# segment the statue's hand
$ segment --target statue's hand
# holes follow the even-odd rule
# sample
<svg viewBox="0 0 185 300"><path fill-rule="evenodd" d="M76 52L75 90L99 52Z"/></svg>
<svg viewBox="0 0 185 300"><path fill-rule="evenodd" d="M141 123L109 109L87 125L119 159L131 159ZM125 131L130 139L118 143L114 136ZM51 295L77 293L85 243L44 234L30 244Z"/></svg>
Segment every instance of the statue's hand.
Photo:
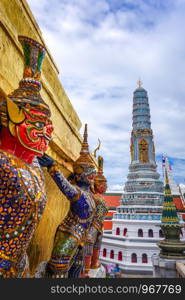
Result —
<svg viewBox="0 0 185 300"><path fill-rule="evenodd" d="M41 167L49 167L53 166L55 162L51 157L46 154L45 154L41 157L37 157L39 163Z"/></svg>

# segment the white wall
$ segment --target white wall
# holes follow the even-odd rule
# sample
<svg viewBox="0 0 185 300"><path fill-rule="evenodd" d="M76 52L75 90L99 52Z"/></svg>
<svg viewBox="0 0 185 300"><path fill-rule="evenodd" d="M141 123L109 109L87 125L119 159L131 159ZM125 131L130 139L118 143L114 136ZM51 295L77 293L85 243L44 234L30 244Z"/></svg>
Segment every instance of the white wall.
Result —
<svg viewBox="0 0 185 300"><path fill-rule="evenodd" d="M138 237L138 229L142 229L143 231L143 237L149 238L148 237L148 230L151 229L153 230L153 237L155 238L159 238L159 230L162 229L158 226L156 226L156 223L142 223L144 222L138 223L132 223L124 222L126 223L120 222L121 223L114 221L113 226L112 232L115 236L116 234L116 228L119 227L120 229L120 236L124 236L123 235L124 228L127 228L127 237L132 238Z"/></svg>
<svg viewBox="0 0 185 300"><path fill-rule="evenodd" d="M154 254L158 254L159 252L159 250L156 246L156 249L148 249L145 247L136 249L134 243L132 243L132 248L128 248L122 244L121 243L119 247L114 245L109 245L102 243L102 245L100 255L101 258L106 259L104 258L110 259L110 254L111 250L114 250L114 259L112 259L113 264L114 263L118 261L118 252L121 251L122 253L122 258L123 258L122 262L126 264L131 264L133 265L142 264L142 259L142 254L147 254L148 260L148 264L152 264L151 257ZM132 263L131 260L132 253L136 253L137 255L137 263ZM106 257L103 257L103 251L104 247L107 251L107 253ZM147 264L145 263L143 263L143 264Z"/></svg>

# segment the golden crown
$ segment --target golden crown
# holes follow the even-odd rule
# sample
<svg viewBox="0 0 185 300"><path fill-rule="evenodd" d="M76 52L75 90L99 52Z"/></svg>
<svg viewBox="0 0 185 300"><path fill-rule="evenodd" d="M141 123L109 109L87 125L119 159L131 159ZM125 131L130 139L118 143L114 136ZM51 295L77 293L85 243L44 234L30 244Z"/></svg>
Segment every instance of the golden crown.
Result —
<svg viewBox="0 0 185 300"><path fill-rule="evenodd" d="M89 151L89 147L87 139L88 137L87 128L87 124L85 124L85 127L84 132L82 145L79 158L75 161L74 166L74 173L79 174L83 173L84 172L88 172L88 169L94 169L95 171L95 166L93 160L90 155Z"/></svg>

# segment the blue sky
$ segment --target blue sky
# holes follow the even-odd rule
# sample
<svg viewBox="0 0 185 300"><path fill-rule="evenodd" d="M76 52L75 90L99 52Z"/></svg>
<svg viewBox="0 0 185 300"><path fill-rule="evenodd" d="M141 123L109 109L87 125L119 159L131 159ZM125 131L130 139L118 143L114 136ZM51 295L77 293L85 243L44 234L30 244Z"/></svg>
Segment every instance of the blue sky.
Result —
<svg viewBox="0 0 185 300"><path fill-rule="evenodd" d="M128 173L128 166L130 162L129 146L132 121L132 99L138 77L142 79L144 88L148 91L151 115L151 119L156 151L156 156L159 172L161 172L161 157L162 153L168 154L173 165L174 176L178 183L185 183L185 101L185 39L184 30L185 0L134 0L27 0L34 15L39 25L46 43L59 69L61 82L81 120L83 124L87 122L89 126L89 142L92 152L96 147L98 137L102 142L102 147L99 153L104 156L105 164L105 174L108 178L109 190L115 190L122 189Z"/></svg>

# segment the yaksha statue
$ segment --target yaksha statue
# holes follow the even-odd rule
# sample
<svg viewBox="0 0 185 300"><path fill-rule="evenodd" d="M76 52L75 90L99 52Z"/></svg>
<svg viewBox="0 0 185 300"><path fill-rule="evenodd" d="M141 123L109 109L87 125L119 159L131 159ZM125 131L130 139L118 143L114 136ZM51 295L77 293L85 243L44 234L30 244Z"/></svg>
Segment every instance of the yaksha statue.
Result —
<svg viewBox="0 0 185 300"><path fill-rule="evenodd" d="M42 166L47 166L50 174L60 189L70 202L70 208L69 213L57 229L55 236L54 244L51 256L46 268L46 277L60 278L65 277L79 277L84 258L82 250L86 240L89 228L90 228L95 212L95 204L93 195L94 179L96 175L96 170L92 159L89 153L87 138L87 124L85 124L84 138L81 149L80 156L74 164L74 173L67 179L63 176L59 168L53 160L47 156L38 159ZM73 271L69 272L72 267Z"/></svg>
<svg viewBox="0 0 185 300"><path fill-rule="evenodd" d="M0 94L0 120L1 124L0 135L0 277L6 278L11 277L15 278L20 277L29 277L25 274L26 258L26 250L42 214L45 204L46 197L44 187L44 180L42 171L37 161L36 156L42 156L46 150L52 134L53 128L50 119L50 110L39 94L41 87L40 77L41 73L41 66L45 53L44 47L37 42L27 37L18 36L24 51L25 65L23 79L20 81L18 89L14 90L10 95L6 96L2 90Z"/></svg>
<svg viewBox="0 0 185 300"><path fill-rule="evenodd" d="M94 187L94 197L96 205L96 212L88 233L86 242L85 247L85 269L83 275L82 273L82 277L88 277L89 273L88 275L90 269L96 269L100 267L99 257L103 233L103 223L106 215L108 211L108 208L104 200L103 195L106 192L107 188L107 181L103 174L103 159L100 155L98 158L98 172L95 178Z"/></svg>

